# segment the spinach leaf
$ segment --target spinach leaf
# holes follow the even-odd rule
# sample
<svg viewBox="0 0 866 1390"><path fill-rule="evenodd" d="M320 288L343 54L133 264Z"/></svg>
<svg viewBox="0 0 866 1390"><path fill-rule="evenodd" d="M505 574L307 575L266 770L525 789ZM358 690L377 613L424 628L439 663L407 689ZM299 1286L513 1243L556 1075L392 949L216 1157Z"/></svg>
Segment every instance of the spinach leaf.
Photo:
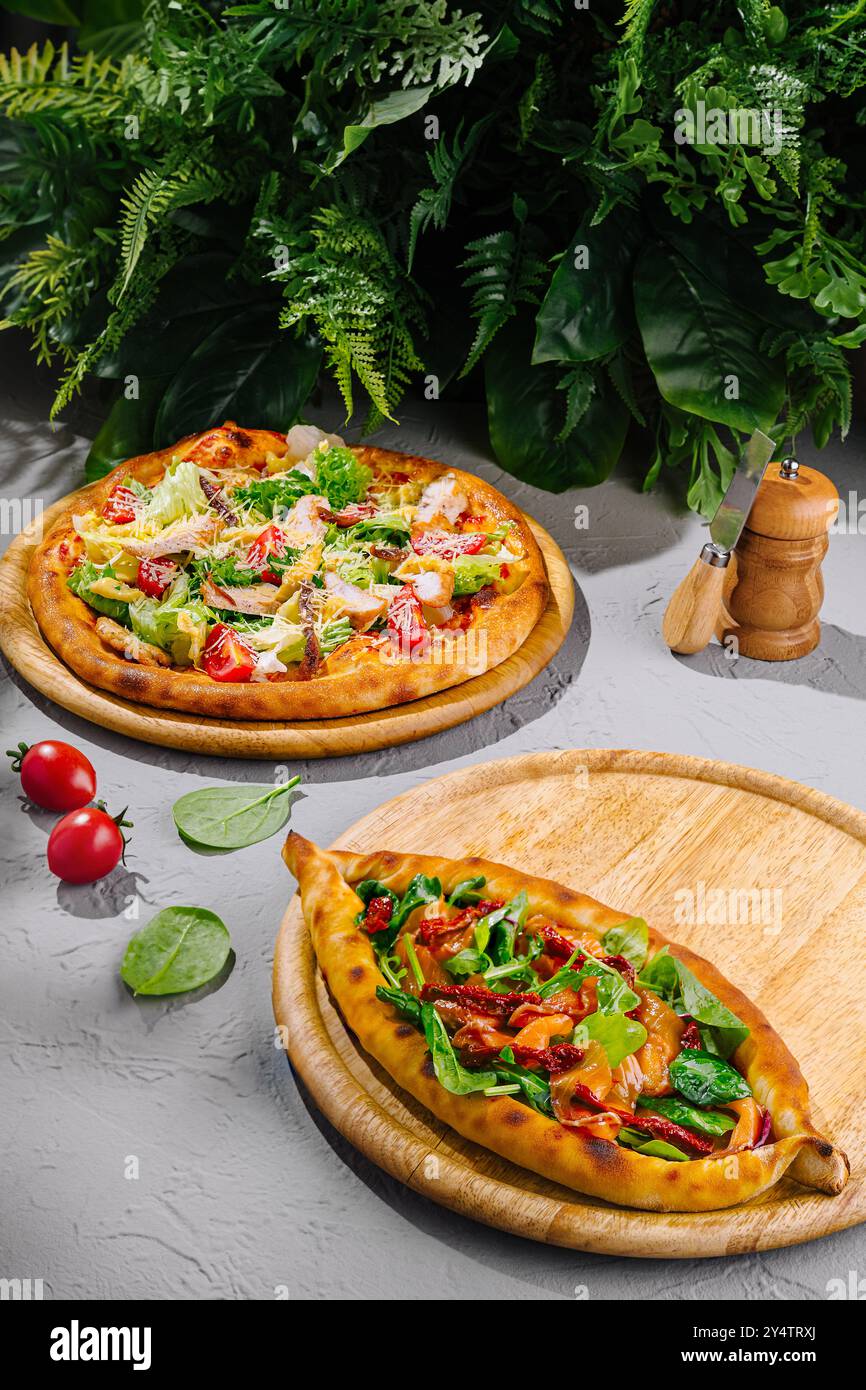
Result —
<svg viewBox="0 0 866 1390"><path fill-rule="evenodd" d="M458 883L452 893L447 898L447 905L461 907L473 905L480 901L483 896L480 891L486 884L486 876L476 876Z"/></svg>
<svg viewBox="0 0 866 1390"><path fill-rule="evenodd" d="M445 1089L454 1095L466 1095L496 1085L497 1077L493 1071L471 1071L463 1066L457 1057L443 1020L431 1001L421 1005L421 1021L432 1060L436 1078Z"/></svg>
<svg viewBox="0 0 866 1390"><path fill-rule="evenodd" d="M682 1126L715 1136L723 1135L735 1127L735 1121L732 1116L718 1112L699 1109L673 1097L659 1097L640 1096L637 1100L638 1107L649 1109Z"/></svg>
<svg viewBox="0 0 866 1390"><path fill-rule="evenodd" d="M381 986L376 987L376 997L382 1001L392 1004L398 1014L420 1028L422 1027L420 1001L416 996L397 988L388 988Z"/></svg>
<svg viewBox="0 0 866 1390"><path fill-rule="evenodd" d="M172 812L177 829L184 840L195 847L231 850L245 847L270 837L284 827L290 816L291 800L289 793L301 780L296 776L285 783L272 787L242 785L205 788L185 794L174 804Z"/></svg>
<svg viewBox="0 0 866 1390"><path fill-rule="evenodd" d="M712 1051L725 1058L729 1057L749 1035L749 1028L711 992L697 978L679 959L671 955L666 945L642 972L640 983L650 988L673 1006L678 1013L690 1015L699 1025L708 1051Z"/></svg>
<svg viewBox="0 0 866 1390"><path fill-rule="evenodd" d="M614 974L603 974L597 980L596 993L599 1012L603 1014L625 1014L640 1006L640 998L630 987L620 973ZM587 965L581 973L584 977L593 975L592 968Z"/></svg>
<svg viewBox="0 0 866 1390"><path fill-rule="evenodd" d="M122 979L138 995L169 995L192 990L208 982L223 969L231 948L230 935L221 919L210 910L194 907L171 907L160 912L144 927L132 937L126 949L120 971Z"/></svg>
<svg viewBox="0 0 866 1390"><path fill-rule="evenodd" d="M633 917L609 929L602 938L602 943L606 952L612 956L621 955L638 970L642 969L647 957L649 938L648 926L643 918Z"/></svg>
<svg viewBox="0 0 866 1390"><path fill-rule="evenodd" d="M697 1105L717 1105L752 1096L751 1088L745 1078L728 1063L719 1057L703 1051L685 1050L670 1064L669 1073L672 1084L686 1099Z"/></svg>
<svg viewBox="0 0 866 1390"><path fill-rule="evenodd" d="M354 890L366 908L372 898L377 897L384 897L390 900L395 908L399 901L398 896L380 880L368 879L360 882ZM359 922L363 921L364 914L362 911L355 920Z"/></svg>
<svg viewBox="0 0 866 1390"><path fill-rule="evenodd" d="M625 1013L604 1013L600 1011L585 1017L575 1030L574 1041L579 1047L589 1040L596 1040L602 1044L612 1069L620 1065L624 1058L638 1050L647 1039L647 1030L639 1020L629 1018Z"/></svg>
<svg viewBox="0 0 866 1390"><path fill-rule="evenodd" d="M618 1140L623 1145L647 1156L653 1156L673 1161L682 1162L689 1161L688 1155L665 1141L657 1139L647 1140L644 1132L625 1127L619 1131Z"/></svg>

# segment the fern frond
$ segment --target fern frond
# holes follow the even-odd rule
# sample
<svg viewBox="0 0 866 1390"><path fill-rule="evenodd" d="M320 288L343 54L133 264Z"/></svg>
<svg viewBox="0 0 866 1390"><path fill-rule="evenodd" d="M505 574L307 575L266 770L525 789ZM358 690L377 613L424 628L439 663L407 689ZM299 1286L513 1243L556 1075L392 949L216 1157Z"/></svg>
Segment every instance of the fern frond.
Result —
<svg viewBox="0 0 866 1390"><path fill-rule="evenodd" d="M520 224L517 232L504 230L470 242L466 248L469 254L461 266L470 272L463 281L464 287L472 289L471 312L479 323L460 377L467 375L477 363L498 332L517 311L519 304L536 304L539 297L537 291L547 275L547 266L528 248L525 228Z"/></svg>
<svg viewBox="0 0 866 1390"><path fill-rule="evenodd" d="M587 412L596 389L596 383L591 369L585 364L578 364L567 371L563 377L557 384L557 389L566 392L566 406L564 424L555 437L556 442L563 442L568 439Z"/></svg>
<svg viewBox="0 0 866 1390"><path fill-rule="evenodd" d="M628 0L626 10L623 16L618 22L625 30L621 42L635 61L639 62L642 56L645 38L652 18L656 0Z"/></svg>
<svg viewBox="0 0 866 1390"><path fill-rule="evenodd" d="M65 120L84 120L94 126L109 126L124 108L126 66L116 64L109 58L98 60L92 52L71 58L66 43L57 48L49 41L40 49L35 43L23 54L13 47L8 56L0 52L0 110L11 119L26 119L40 112L61 111Z"/></svg>
<svg viewBox="0 0 866 1390"><path fill-rule="evenodd" d="M484 117L472 125L465 141L461 144L462 120L457 127L450 152L444 137L435 142L433 149L426 154L434 185L421 190L410 214L407 264L411 272L419 235L431 225L441 231L447 223L458 178L468 165L483 133L490 121L490 117Z"/></svg>

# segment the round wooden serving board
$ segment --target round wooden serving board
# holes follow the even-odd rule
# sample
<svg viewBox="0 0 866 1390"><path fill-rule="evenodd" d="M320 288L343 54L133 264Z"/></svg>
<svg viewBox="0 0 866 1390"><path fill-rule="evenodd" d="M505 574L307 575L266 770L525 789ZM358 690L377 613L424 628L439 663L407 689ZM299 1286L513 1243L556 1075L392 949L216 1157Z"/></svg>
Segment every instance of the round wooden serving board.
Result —
<svg viewBox="0 0 866 1390"><path fill-rule="evenodd" d="M274 962L274 1009L292 1062L325 1117L369 1159L415 1190L463 1215L536 1240L612 1255L689 1258L747 1252L803 1242L866 1220L866 1042L861 995L866 952L866 815L814 790L760 771L672 754L610 750L539 753L478 765L429 781L378 808L339 837L337 848L487 857L587 892L625 914L641 914L668 936L701 952L758 1003L799 1061L811 1089L814 1122L848 1152L853 1175L841 1195L829 1198L785 1179L762 1198L739 1208L696 1214L660 1214L615 1207L542 1180L459 1137L410 1098L358 1046L341 1021L318 974L297 897L292 900L279 931ZM766 923L701 923L700 886L704 891L768 889ZM696 895L698 922L684 926L676 915L686 891Z"/></svg>
<svg viewBox="0 0 866 1390"><path fill-rule="evenodd" d="M574 587L568 565L559 547L544 529L527 517L544 557L551 591L546 609L522 646L506 661L471 680L421 700L349 717L288 722L245 721L237 723L137 705L86 683L61 661L41 635L27 598L27 576L32 552L71 500L66 497L51 506L16 538L0 562L0 647L12 665L37 690L71 712L101 726L149 743L195 752L242 758L309 758L348 755L402 744L451 728L495 706L526 685L544 669L564 641L574 613Z"/></svg>

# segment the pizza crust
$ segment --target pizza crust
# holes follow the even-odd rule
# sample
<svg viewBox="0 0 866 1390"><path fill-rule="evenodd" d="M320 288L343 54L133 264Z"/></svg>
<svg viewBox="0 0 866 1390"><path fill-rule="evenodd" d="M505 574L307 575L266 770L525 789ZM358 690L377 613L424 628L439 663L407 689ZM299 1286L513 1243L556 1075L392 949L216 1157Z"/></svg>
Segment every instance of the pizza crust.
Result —
<svg viewBox="0 0 866 1390"><path fill-rule="evenodd" d="M454 1096L436 1082L424 1039L375 997L376 986L386 983L377 966L371 944L355 924L359 900L347 882L376 877L400 895L418 872L439 878L446 894L467 877L483 873L491 896L507 899L526 887L535 909L572 928L589 927L600 933L623 920L623 914L549 880L534 878L482 859L453 860L382 852L365 855L323 851L293 832L284 844L283 859L298 881L304 914L322 973L346 1023L364 1047L405 1090L464 1137L541 1176L588 1195L620 1205L655 1211L707 1211L738 1205L767 1191L787 1172L804 1185L835 1196L843 1189L850 1172L847 1156L811 1124L808 1087L793 1056L758 1008L705 959L650 930L651 950L668 943L694 974L744 1021L752 1031L734 1056L759 1102L771 1112L775 1141L761 1148L723 1156L672 1163L572 1131L509 1097Z"/></svg>
<svg viewBox="0 0 866 1390"><path fill-rule="evenodd" d="M425 482L447 472L456 476L473 509L483 511L495 522L514 521L525 551L526 577L514 593L498 596L490 608L477 611L465 642L460 634L446 635L434 661L382 660L379 651L360 641L333 654L320 675L306 681L290 670L288 678L247 684L219 683L195 669L160 668L132 663L102 641L95 628L99 615L69 589L65 581L84 549L71 521L74 514L100 509L112 488L128 475L151 487L179 452L209 467L259 467L268 451L275 451L275 435L266 431L232 430L206 431L163 450L129 460L99 481L79 490L33 555L29 571L28 598L43 637L65 663L86 682L135 703L228 720L277 721L343 717L399 705L455 686L501 664L521 646L545 610L549 590L543 557L524 515L494 488L472 474L418 457L372 448L353 450L364 463L403 471Z"/></svg>

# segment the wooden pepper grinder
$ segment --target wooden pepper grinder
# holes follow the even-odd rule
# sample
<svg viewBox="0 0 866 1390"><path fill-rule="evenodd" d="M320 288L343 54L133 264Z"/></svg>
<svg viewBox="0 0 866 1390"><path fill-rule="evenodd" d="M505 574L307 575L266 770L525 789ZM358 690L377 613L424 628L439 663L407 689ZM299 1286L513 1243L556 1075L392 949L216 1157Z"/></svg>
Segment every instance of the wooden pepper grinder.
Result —
<svg viewBox="0 0 866 1390"><path fill-rule="evenodd" d="M736 637L739 654L760 660L775 661L796 659L814 650L820 639L819 613L825 592L820 567L829 545L828 531L838 513L839 495L833 483L819 471L799 464L793 457L768 464L727 573L723 593L724 606L717 634L720 640Z"/></svg>

